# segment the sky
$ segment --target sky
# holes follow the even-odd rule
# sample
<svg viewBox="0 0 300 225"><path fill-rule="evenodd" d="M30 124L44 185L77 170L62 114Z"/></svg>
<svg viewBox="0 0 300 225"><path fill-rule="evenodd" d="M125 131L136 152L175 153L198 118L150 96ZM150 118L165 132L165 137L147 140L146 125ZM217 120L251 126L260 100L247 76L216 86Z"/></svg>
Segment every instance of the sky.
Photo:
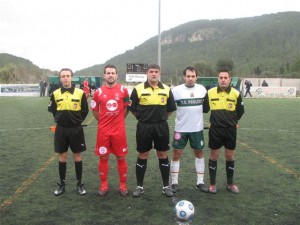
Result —
<svg viewBox="0 0 300 225"><path fill-rule="evenodd" d="M103 64L110 59L129 50L133 49L152 37L157 36L159 32L159 14L160 16L160 32L165 31L191 21L206 19L212 20L217 19L232 19L259 16L267 14L290 11L300 11L300 4L295 0L225 0L121 0L0 0L0 53L7 53L30 60L34 64L41 68L53 70L59 70L65 66L76 71L99 64Z"/></svg>

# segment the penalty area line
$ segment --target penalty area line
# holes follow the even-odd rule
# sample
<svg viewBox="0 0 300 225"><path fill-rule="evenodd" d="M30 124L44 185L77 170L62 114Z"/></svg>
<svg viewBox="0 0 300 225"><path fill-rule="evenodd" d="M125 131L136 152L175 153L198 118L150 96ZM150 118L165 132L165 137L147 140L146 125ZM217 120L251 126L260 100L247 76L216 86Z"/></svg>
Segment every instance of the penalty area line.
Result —
<svg viewBox="0 0 300 225"><path fill-rule="evenodd" d="M54 154L38 169L29 177L27 178L15 192L15 193L5 200L3 202L0 206L0 212L7 210L7 208L13 204L17 197L25 191L38 177L49 165L57 156L57 154Z"/></svg>
<svg viewBox="0 0 300 225"><path fill-rule="evenodd" d="M264 154L253 148L246 144L247 143L241 142L239 140L239 143L247 149L251 151L253 153L259 156L265 160L266 161L276 166L280 169L289 174L294 176L295 177L299 179L300 177L300 173L297 172L289 168L288 168L284 165L272 158L272 157L264 155Z"/></svg>

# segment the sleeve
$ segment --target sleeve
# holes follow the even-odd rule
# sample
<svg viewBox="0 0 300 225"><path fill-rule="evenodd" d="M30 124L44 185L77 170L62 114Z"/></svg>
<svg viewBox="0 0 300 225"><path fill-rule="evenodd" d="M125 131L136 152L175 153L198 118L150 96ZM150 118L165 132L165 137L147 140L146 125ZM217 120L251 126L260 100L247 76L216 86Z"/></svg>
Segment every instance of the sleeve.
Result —
<svg viewBox="0 0 300 225"><path fill-rule="evenodd" d="M240 120L245 111L244 108L244 104L241 96L240 93L237 99L237 104L236 109L237 119Z"/></svg>
<svg viewBox="0 0 300 225"><path fill-rule="evenodd" d="M81 115L83 119L84 120L88 114L89 111L87 99L85 94L82 95L81 106Z"/></svg>
<svg viewBox="0 0 300 225"><path fill-rule="evenodd" d="M131 103L129 107L129 110L132 112L137 112L139 101L137 93L136 88L134 88L131 94L130 99Z"/></svg>
<svg viewBox="0 0 300 225"><path fill-rule="evenodd" d="M124 107L129 107L127 106L131 103L130 102L129 96L128 89L124 87Z"/></svg>
<svg viewBox="0 0 300 225"><path fill-rule="evenodd" d="M176 105L173 94L171 90L171 88L169 92L169 97L167 101L167 112L171 112L176 111L177 108Z"/></svg>
<svg viewBox="0 0 300 225"><path fill-rule="evenodd" d="M207 92L204 98L203 107L203 111L204 113L208 113L210 109L208 97L208 92Z"/></svg>
<svg viewBox="0 0 300 225"><path fill-rule="evenodd" d="M92 112L93 111L99 111L99 105L98 100L99 92L97 89L94 93L90 104Z"/></svg>
<svg viewBox="0 0 300 225"><path fill-rule="evenodd" d="M48 112L52 113L53 115L53 117L55 117L57 110L57 105L55 101L53 93L52 93L50 97L50 101L48 105Z"/></svg>

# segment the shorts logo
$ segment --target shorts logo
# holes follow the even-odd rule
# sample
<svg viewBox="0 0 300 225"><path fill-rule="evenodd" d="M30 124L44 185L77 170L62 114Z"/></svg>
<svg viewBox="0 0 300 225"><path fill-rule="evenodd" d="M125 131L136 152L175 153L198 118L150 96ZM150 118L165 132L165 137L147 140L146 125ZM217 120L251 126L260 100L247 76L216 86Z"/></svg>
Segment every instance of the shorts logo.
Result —
<svg viewBox="0 0 300 225"><path fill-rule="evenodd" d="M107 152L107 148L102 146L102 147L99 148L99 153L102 154L106 154Z"/></svg>
<svg viewBox="0 0 300 225"><path fill-rule="evenodd" d="M74 104L73 108L76 109L77 108L77 104Z"/></svg>
<svg viewBox="0 0 300 225"><path fill-rule="evenodd" d="M229 110L230 109L233 107L232 103L229 103L228 106Z"/></svg>
<svg viewBox="0 0 300 225"><path fill-rule="evenodd" d="M164 103L165 102L163 97L162 99L161 97L161 103Z"/></svg>
<svg viewBox="0 0 300 225"><path fill-rule="evenodd" d="M181 138L181 133L177 132L175 132L174 135L174 139L176 140L180 140Z"/></svg>

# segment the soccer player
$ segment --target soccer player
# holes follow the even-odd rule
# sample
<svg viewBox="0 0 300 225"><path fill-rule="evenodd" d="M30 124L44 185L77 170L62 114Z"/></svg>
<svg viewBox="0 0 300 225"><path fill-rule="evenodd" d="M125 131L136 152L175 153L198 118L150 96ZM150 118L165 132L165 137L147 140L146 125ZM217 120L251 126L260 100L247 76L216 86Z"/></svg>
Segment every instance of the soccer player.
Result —
<svg viewBox="0 0 300 225"><path fill-rule="evenodd" d="M128 168L126 160L126 156L128 152L126 137L125 123L125 119L128 113L127 108L129 101L129 94L127 89L123 86L116 83L118 76L117 68L113 65L106 65L104 69L104 73L103 77L105 82L103 86L96 90L91 101L91 107L94 117L98 122L97 139L95 149L95 154L100 157L99 160L98 168L100 179L100 187L98 191L99 196L105 196L109 191L108 179L109 161L109 156L112 152L116 157L120 183L119 190L121 196L125 197L129 195L129 191L126 184L127 180L127 174Z"/></svg>
<svg viewBox="0 0 300 225"><path fill-rule="evenodd" d="M173 156L171 162L171 187L173 192L176 192L178 188L178 180L180 168L180 159L183 153L183 150L189 141L195 157L195 166L197 174L197 179L196 188L203 192L208 192L208 190L204 183L204 175L205 167L203 150L204 146L203 125L203 101L207 92L205 87L200 84L195 84L198 76L197 71L194 67L187 67L183 72L183 78L186 83L179 85L172 89L172 91L177 107L175 122L175 128L172 146L173 146Z"/></svg>
<svg viewBox="0 0 300 225"><path fill-rule="evenodd" d="M223 145L225 148L226 169L227 179L227 190L233 193L240 193L237 185L233 183L233 179L235 167L235 163L234 159L235 153L238 122L244 113L244 106L240 92L230 86L231 78L229 71L223 70L218 73L218 86L209 90L204 100L203 110L205 113L211 110L209 136L209 145L210 151L209 166L210 183L209 192L214 194L217 193L216 183L217 163L219 157L220 149Z"/></svg>
<svg viewBox="0 0 300 225"><path fill-rule="evenodd" d="M167 120L171 113L176 110L176 105L170 87L160 82L160 66L153 64L148 66L146 73L147 73L147 81L139 84L133 89L131 96L131 101L130 111L138 120L136 133L136 137L138 156L136 164L136 170L137 186L133 193L133 197L139 197L144 191L143 187L144 177L146 171L148 158L153 145L154 145L159 162L159 166L163 182L163 188L162 192L168 197L172 197L173 193L169 185L169 177L170 167L168 158L169 142L169 128Z"/></svg>
<svg viewBox="0 0 300 225"><path fill-rule="evenodd" d="M65 192L66 169L68 148L70 147L73 153L73 158L75 162L75 169L77 181L77 190L80 195L86 194L86 190L82 187L85 184L81 184L83 167L81 152L85 151L86 147L83 129L81 125L88 113L88 105L86 97L83 91L80 89L72 87L72 82L73 73L71 69L63 68L59 73L59 77L62 87L54 91L51 95L48 107L48 111L52 113L55 121L57 125L55 130L54 143L55 152L59 154L59 169L60 183L58 183L59 187L54 193L57 197L58 196Z"/></svg>

